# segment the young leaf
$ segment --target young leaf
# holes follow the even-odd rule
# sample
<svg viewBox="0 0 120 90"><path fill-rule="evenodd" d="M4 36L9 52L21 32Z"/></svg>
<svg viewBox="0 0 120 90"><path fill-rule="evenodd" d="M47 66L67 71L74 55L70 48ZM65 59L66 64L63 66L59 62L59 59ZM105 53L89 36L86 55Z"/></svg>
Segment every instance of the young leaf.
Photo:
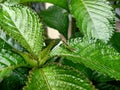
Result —
<svg viewBox="0 0 120 90"><path fill-rule="evenodd" d="M21 3L32 2L46 2L54 4L63 8L68 9L68 7L67 0L4 0L5 3L9 5L11 5L9 4L13 5ZM2 1L0 1L0 2L4 2Z"/></svg>
<svg viewBox="0 0 120 90"><path fill-rule="evenodd" d="M94 88L89 81L89 80L84 77L83 76L80 72L77 71L72 68L58 65L54 64L53 65L49 65L45 67L38 69L33 69L30 74L28 82L26 87L24 87L24 90L33 90L34 87L34 90L85 90L83 89L88 90L94 90Z"/></svg>
<svg viewBox="0 0 120 90"><path fill-rule="evenodd" d="M107 1L105 0L71 0L70 3L70 10L73 16L76 20L77 21L77 25L84 35L90 38L92 37L93 38L102 40L106 42L107 42L112 35L112 34L114 30L114 15L112 11L112 7L109 6Z"/></svg>
<svg viewBox="0 0 120 90"><path fill-rule="evenodd" d="M85 40L87 39L82 40L78 38L76 39L71 40L68 44L69 46L74 48L74 51L70 51L70 50L65 48L64 46L60 46L53 49L51 53L51 56L56 56L54 55L62 56L66 57L69 60L74 61L72 62L82 63L87 67L88 67L93 70L95 70L103 74L109 75L109 76L118 80L120 80L120 68L117 67L120 67L120 56L118 52L111 47L101 42L96 42L96 43L92 40Z"/></svg>
<svg viewBox="0 0 120 90"><path fill-rule="evenodd" d="M31 53L34 55L38 55L40 53L42 46L43 42L42 37L42 33L41 24L39 23L39 19L37 15L30 9L24 6L16 6L12 7L4 5L1 5L0 12L0 26L1 26L3 31L5 32L14 39L18 41L21 45Z"/></svg>
<svg viewBox="0 0 120 90"><path fill-rule="evenodd" d="M67 38L68 36L67 37L68 29L69 20L68 17L68 13L63 9L59 7L55 6L52 6L50 7L46 10L40 12L40 16L42 17L44 23L48 25L48 26L56 29Z"/></svg>

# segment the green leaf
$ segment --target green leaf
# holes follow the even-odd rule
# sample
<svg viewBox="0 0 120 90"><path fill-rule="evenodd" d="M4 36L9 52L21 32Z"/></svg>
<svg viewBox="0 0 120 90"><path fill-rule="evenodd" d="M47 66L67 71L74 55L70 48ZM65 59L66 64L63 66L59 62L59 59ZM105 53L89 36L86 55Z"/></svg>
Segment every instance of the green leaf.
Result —
<svg viewBox="0 0 120 90"><path fill-rule="evenodd" d="M3 31L5 32L14 39L18 42L26 49L31 53L34 55L38 55L40 53L42 46L43 42L42 35L42 31L41 27L42 27L40 23L39 24L39 19L35 12L34 12L30 9L24 6L15 6L11 7L9 6L1 5L0 12L0 26L1 26Z"/></svg>
<svg viewBox="0 0 120 90"><path fill-rule="evenodd" d="M13 48L18 50L23 51L24 49L12 38L7 35L6 34L6 33L1 30L0 31L0 48L11 49Z"/></svg>
<svg viewBox="0 0 120 90"><path fill-rule="evenodd" d="M8 50L12 48L7 44L0 38L0 50L3 48L8 49Z"/></svg>
<svg viewBox="0 0 120 90"><path fill-rule="evenodd" d="M12 72L12 70L10 69L3 69L5 70L0 70L0 82L5 78L9 76Z"/></svg>
<svg viewBox="0 0 120 90"><path fill-rule="evenodd" d="M68 17L68 13L63 9L59 7L55 6L52 6L50 7L46 10L40 12L40 16L42 17L44 23L50 27L57 29L57 30L67 38L68 36L67 37L68 29L69 20Z"/></svg>
<svg viewBox="0 0 120 90"><path fill-rule="evenodd" d="M72 51L63 46L59 46L53 49L51 53L51 56L56 56L54 55L62 56L66 57L69 60L74 61L72 62L82 63L87 67L88 67L93 70L97 70L95 71L102 73L100 74L105 74L110 76L112 78L116 78L114 79L120 80L120 68L117 67L120 67L120 56L118 52L111 47L101 42L96 42L95 44L95 41L91 40L85 40L87 39L82 40L79 38L71 40L68 44L69 46L74 48L74 51Z"/></svg>
<svg viewBox="0 0 120 90"><path fill-rule="evenodd" d="M0 49L0 80L1 82L3 78L10 75L11 71L15 68L22 66L25 66L25 62L23 58L17 54L14 53L10 51L4 49Z"/></svg>
<svg viewBox="0 0 120 90"><path fill-rule="evenodd" d="M103 40L105 42L107 42L112 35L112 34L114 30L114 17L115 17L112 11L112 6L111 8L106 0L71 0L70 5L70 10L73 16L76 20L77 21L77 25L84 35L90 38L92 37L93 38Z"/></svg>
<svg viewBox="0 0 120 90"><path fill-rule="evenodd" d="M111 38L109 42L109 44L113 46L119 53L120 51L120 40L119 42L120 38L120 32L115 32Z"/></svg>
<svg viewBox="0 0 120 90"><path fill-rule="evenodd" d="M9 5L11 5L9 4L13 5L21 3L32 2L46 2L54 4L63 8L68 9L68 7L67 0L4 0L5 3ZM1 2L1 1L0 0L0 2Z"/></svg>
<svg viewBox="0 0 120 90"><path fill-rule="evenodd" d="M75 69L80 71L82 73L88 78L91 80L92 74L92 70L86 67L84 64L80 63L75 63L70 60L64 59L62 61L62 65L63 65L75 68Z"/></svg>
<svg viewBox="0 0 120 90"><path fill-rule="evenodd" d="M119 81L110 81L112 82L102 83L96 83L95 85L98 90L120 90L120 85L119 87L120 83Z"/></svg>
<svg viewBox="0 0 120 90"><path fill-rule="evenodd" d="M26 87L24 87L24 90L33 90L34 87L34 90L85 90L83 89L90 90L94 90L94 88L89 81L89 80L84 77L83 76L81 73L72 68L59 65L58 65L52 64L54 65L49 65L45 67L38 69L33 69L30 73L29 79Z"/></svg>
<svg viewBox="0 0 120 90"><path fill-rule="evenodd" d="M91 80L93 81L101 83L105 83L110 82L115 80L116 79L110 78L111 77L104 75L106 74L103 74L99 73L95 71L92 73Z"/></svg>
<svg viewBox="0 0 120 90"><path fill-rule="evenodd" d="M0 50L3 49L11 50L12 48L12 46L14 46L11 39L13 38L8 37L0 28Z"/></svg>
<svg viewBox="0 0 120 90"><path fill-rule="evenodd" d="M0 82L6 77L8 77L11 73L13 69L17 67L24 66L25 64L24 59L20 56L19 55L14 53L10 50L12 50L12 47L10 46L11 44L14 48L14 44L11 39L12 38L6 37L8 36L4 33L0 31Z"/></svg>
<svg viewBox="0 0 120 90"><path fill-rule="evenodd" d="M0 89L3 90L22 90L22 87L25 86L25 82L27 81L28 70L30 69L27 68L18 68L14 70L13 71L10 76L6 78L1 82L0 83Z"/></svg>

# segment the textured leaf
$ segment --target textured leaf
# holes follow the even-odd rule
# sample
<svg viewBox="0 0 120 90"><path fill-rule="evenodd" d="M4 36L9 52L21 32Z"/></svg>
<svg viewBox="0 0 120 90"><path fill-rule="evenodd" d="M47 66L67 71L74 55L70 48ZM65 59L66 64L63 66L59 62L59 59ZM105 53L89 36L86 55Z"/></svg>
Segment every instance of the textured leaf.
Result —
<svg viewBox="0 0 120 90"><path fill-rule="evenodd" d="M68 13L63 9L59 7L55 6L52 6L50 7L46 10L40 12L40 16L42 17L44 23L48 25L48 26L56 29L67 38L68 26L69 21L68 17Z"/></svg>
<svg viewBox="0 0 120 90"><path fill-rule="evenodd" d="M2 78L9 76L14 68L18 67L23 65L23 67L25 63L22 57L16 54L11 51L12 47L15 47L15 43L13 43L10 37L7 37L7 35L1 31L0 32L0 82L4 79ZM17 47L16 47L17 49L19 48Z"/></svg>
<svg viewBox="0 0 120 90"><path fill-rule="evenodd" d="M103 74L109 75L109 76L113 78L118 79L120 80L120 68L117 67L120 67L120 56L118 52L116 51L111 47L103 43L99 42L94 43L94 41L92 40L82 40L78 38L76 39L72 40L67 44L69 44L71 48L72 46L74 49L74 51L72 51L68 49L67 49L63 46L59 46L53 49L51 53L51 56L56 56L54 55L63 56L67 58L67 59L72 61L75 62L80 63L82 62L85 66L97 71Z"/></svg>
<svg viewBox="0 0 120 90"><path fill-rule="evenodd" d="M25 64L24 59L20 56L10 51L4 49L0 49L0 81L2 81L2 79L10 74L13 69L17 67L24 66Z"/></svg>
<svg viewBox="0 0 120 90"><path fill-rule="evenodd" d="M21 3L32 2L46 2L51 3L57 5L66 9L68 9L67 0L4 0L5 4L6 3L10 5L11 3L12 5ZM4 2L3 1L0 1L0 2Z"/></svg>
<svg viewBox="0 0 120 90"><path fill-rule="evenodd" d="M31 10L26 7L18 6L11 7L3 5L1 5L0 12L0 25L4 31L5 32L20 43L21 45L34 55L38 55L40 53L42 46L43 42L42 37L42 33L41 24L39 23L39 19L37 15Z"/></svg>
<svg viewBox="0 0 120 90"><path fill-rule="evenodd" d="M34 87L34 90L85 90L83 89L88 90L94 90L94 88L87 79L83 77L83 75L79 72L75 70L72 68L67 67L53 64L54 65L49 65L45 67L39 69L35 69L31 71L29 79L27 85L24 89L25 90L33 90Z"/></svg>
<svg viewBox="0 0 120 90"><path fill-rule="evenodd" d="M112 35L112 34L114 30L114 15L112 11L112 8L109 6L107 1L105 0L71 0L70 5L70 9L74 18L76 19L77 23L77 25L84 35L90 38L92 37L93 38L102 40L106 42L107 42Z"/></svg>
<svg viewBox="0 0 120 90"><path fill-rule="evenodd" d="M12 48L22 51L24 50L16 41L7 35L6 34L6 33L1 30L0 31L0 40L1 44L0 42L0 48L12 49L10 48Z"/></svg>
<svg viewBox="0 0 120 90"><path fill-rule="evenodd" d="M24 66L25 64L24 59L18 55L13 53L13 52L5 50L6 49L1 49L0 54L0 82L5 76L9 75L12 70L17 67Z"/></svg>

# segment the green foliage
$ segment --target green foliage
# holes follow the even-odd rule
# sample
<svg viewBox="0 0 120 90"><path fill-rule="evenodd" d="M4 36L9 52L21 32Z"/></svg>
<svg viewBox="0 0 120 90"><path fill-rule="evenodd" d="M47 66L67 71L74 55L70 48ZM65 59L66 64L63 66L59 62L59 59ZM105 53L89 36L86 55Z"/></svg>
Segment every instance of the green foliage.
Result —
<svg viewBox="0 0 120 90"><path fill-rule="evenodd" d="M24 90L32 90L34 88L36 90L82 90L84 89L89 90L93 90L94 88L90 83L80 72L73 69L73 68L61 66L62 65L58 65L52 64L54 65L49 65L45 67L38 69L33 69L31 73L30 71L30 75L26 88L25 86Z"/></svg>
<svg viewBox="0 0 120 90"><path fill-rule="evenodd" d="M62 64L66 66L68 66L74 68L78 70L82 73L87 77L88 77L90 80L93 75L91 74L93 73L91 69L87 68L84 64L80 63L76 63L66 59L63 59Z"/></svg>
<svg viewBox="0 0 120 90"><path fill-rule="evenodd" d="M111 44L119 53L120 51L120 40L119 42L120 38L120 32L115 32L109 42L109 44Z"/></svg>
<svg viewBox="0 0 120 90"><path fill-rule="evenodd" d="M0 82L2 80L4 76L8 75L11 71L12 70L17 67L24 66L25 63L23 58L16 54L10 51L3 49L1 49L0 52Z"/></svg>
<svg viewBox="0 0 120 90"><path fill-rule="evenodd" d="M7 35L6 34L6 33L1 30L0 31L0 40L1 44L0 42L0 48L11 49L13 48L21 51L24 50L15 40Z"/></svg>
<svg viewBox="0 0 120 90"><path fill-rule="evenodd" d="M27 77L29 69L23 68L18 68L14 70L13 71L10 76L4 79L0 84L0 86L1 90L22 90L22 88L25 84L26 80L27 82Z"/></svg>
<svg viewBox="0 0 120 90"><path fill-rule="evenodd" d="M82 33L86 34L84 35L90 38L93 37L91 38L99 39L105 41L105 42L109 40L110 36L111 37L114 30L113 23L114 25L114 15L112 11L111 11L112 9L106 2L105 0L71 0L69 7L70 6L71 13L72 13L74 18L76 18L77 24L77 25Z"/></svg>
<svg viewBox="0 0 120 90"><path fill-rule="evenodd" d="M120 56L118 52L117 52L111 47L103 43L99 42L95 42L92 40L88 40L84 39L82 40L79 38L75 39L74 39L69 42L68 45L74 49L73 51L68 50L65 46L61 46L57 47L56 48L52 50L51 55L52 56L56 55L59 56L63 56L67 58L68 60L72 60L74 62L81 63L85 64L85 66L102 73L105 74L109 75L110 77L114 77L115 79L120 80L120 68L118 68L120 64Z"/></svg>
<svg viewBox="0 0 120 90"><path fill-rule="evenodd" d="M67 0L4 0L0 1L0 2L4 2L4 3L9 5L13 5L21 3L32 2L46 2L51 3L57 5L66 9L68 9Z"/></svg>
<svg viewBox="0 0 120 90"><path fill-rule="evenodd" d="M6 44L1 38L0 40L0 82L4 79L2 78L9 76L13 69L20 66L24 66L25 65L25 61L24 60L21 56L15 53L10 50L11 48L11 47L7 45L9 44Z"/></svg>
<svg viewBox="0 0 120 90"><path fill-rule="evenodd" d="M26 7L22 6L18 6L10 7L5 5L1 5L0 12L0 24L2 28L4 31L5 32L16 40L25 48L31 53L37 55L39 54L42 46L43 41L42 39L42 35L41 24L39 23L39 19L35 13L33 11Z"/></svg>
<svg viewBox="0 0 120 90"><path fill-rule="evenodd" d="M95 90L96 88L102 90L108 90L112 89L113 90L120 89L120 55L120 51L119 40L120 34L114 31L115 17L113 11L115 8L115 6L112 8L106 0L0 0L0 89L5 90L22 90L20 89L29 90L85 90ZM57 43L58 40L52 40L49 43L42 39L46 38L43 33L44 33L45 25L56 29L66 37L61 37L60 43ZM54 4L53 6L45 10L43 10L38 14L34 11L28 6L24 6L33 2L48 2ZM71 40L66 40L66 39L70 33L73 37L75 33L79 34L76 38L71 37ZM118 7L119 1L113 1L116 2L116 7ZM71 21L68 17L69 15L72 16ZM78 29L81 34L78 33Z"/></svg>
<svg viewBox="0 0 120 90"><path fill-rule="evenodd" d="M49 26L56 29L67 38L68 36L67 37L68 27L69 21L68 14L65 10L59 7L55 6L52 6L48 8L48 9L41 12L40 11L40 15L42 18L44 23Z"/></svg>

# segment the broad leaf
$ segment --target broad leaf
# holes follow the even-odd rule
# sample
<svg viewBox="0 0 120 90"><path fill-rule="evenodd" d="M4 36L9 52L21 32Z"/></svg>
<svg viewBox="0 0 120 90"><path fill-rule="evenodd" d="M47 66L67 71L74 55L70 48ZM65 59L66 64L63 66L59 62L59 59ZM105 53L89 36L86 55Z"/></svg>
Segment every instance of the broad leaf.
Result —
<svg viewBox="0 0 120 90"><path fill-rule="evenodd" d="M13 5L21 3L32 2L46 2L51 3L57 5L66 9L68 9L67 0L3 0L5 1L0 1L0 2L4 2L9 5L12 4Z"/></svg>
<svg viewBox="0 0 120 90"><path fill-rule="evenodd" d="M0 82L4 79L2 78L9 76L13 69L20 66L24 66L25 64L24 59L20 56L19 55L12 52L11 50L12 48L5 42L0 38ZM5 40L4 33L2 37L3 38L4 38ZM1 38L1 34L0 32L0 36Z"/></svg>
<svg viewBox="0 0 120 90"><path fill-rule="evenodd" d="M25 62L23 58L20 56L10 51L4 49L0 49L0 81L5 77L9 75L13 69L21 66L25 66Z"/></svg>
<svg viewBox="0 0 120 90"><path fill-rule="evenodd" d="M106 42L107 42L112 35L112 34L114 30L114 15L112 11L112 7L109 6L107 1L105 0L71 0L70 5L70 10L73 16L76 20L77 21L77 25L84 35L90 38L92 37L93 38L102 40Z"/></svg>
<svg viewBox="0 0 120 90"><path fill-rule="evenodd" d="M67 44L71 45L69 47L73 48L72 51L70 49L63 46L59 46L53 49L51 53L51 56L56 56L54 55L63 56L67 58L67 59L72 61L74 62L81 63L81 62L87 67L92 68L90 69L95 70L103 74L109 75L109 76L118 80L120 80L120 68L117 67L120 67L120 56L118 52L111 47L101 42L96 42L96 43L92 40L85 40L87 39L82 40L78 38L73 40L72 40Z"/></svg>
<svg viewBox="0 0 120 90"><path fill-rule="evenodd" d="M54 65L49 65L45 67L38 69L33 69L30 73L29 79L27 85L24 89L25 90L33 90L34 87L34 90L85 90L83 89L88 90L94 90L94 87L90 84L89 80L84 77L83 76L80 72L77 71L72 68L67 67L53 64Z"/></svg>
<svg viewBox="0 0 120 90"><path fill-rule="evenodd" d="M68 28L69 21L68 17L68 13L63 9L59 7L55 6L52 6L50 7L46 10L40 12L40 16L42 17L44 23L50 27L57 29L57 30L67 38Z"/></svg>
<svg viewBox="0 0 120 90"><path fill-rule="evenodd" d="M1 5L0 12L0 26L1 26L3 31L5 32L14 39L16 40L25 48L31 53L34 55L38 55L40 53L42 46L43 42L42 37L42 33L41 24L39 23L39 19L37 15L33 11L26 7L22 6L17 6L11 7L3 5Z"/></svg>

